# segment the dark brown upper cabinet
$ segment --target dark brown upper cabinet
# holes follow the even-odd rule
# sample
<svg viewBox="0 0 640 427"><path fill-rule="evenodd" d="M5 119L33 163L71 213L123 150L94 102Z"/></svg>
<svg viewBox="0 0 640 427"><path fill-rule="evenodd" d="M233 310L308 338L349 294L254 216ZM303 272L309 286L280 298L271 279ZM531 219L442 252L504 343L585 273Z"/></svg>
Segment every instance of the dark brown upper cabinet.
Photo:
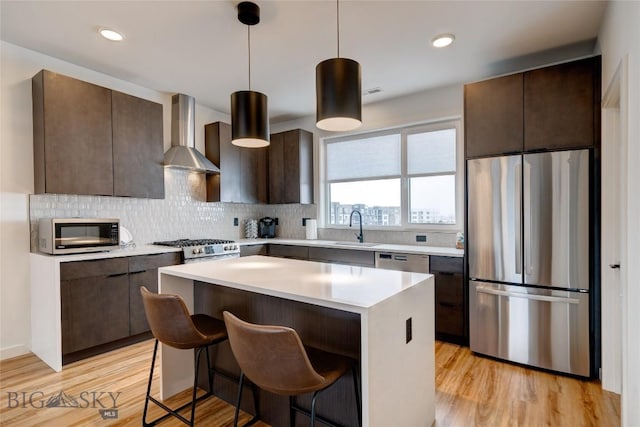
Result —
<svg viewBox="0 0 640 427"><path fill-rule="evenodd" d="M465 142L466 158L474 157L519 152L523 151L523 76L521 73L465 85L464 90Z"/></svg>
<svg viewBox="0 0 640 427"><path fill-rule="evenodd" d="M601 58L598 56L465 85L464 91L465 115L465 153L467 158L535 151L590 147L599 145L600 121L600 90Z"/></svg>
<svg viewBox="0 0 640 427"><path fill-rule="evenodd" d="M313 133L300 129L295 129L288 131L272 134L270 146L268 147L269 171L269 204L284 204L291 203L310 204L314 203L313 194Z"/></svg>
<svg viewBox="0 0 640 427"><path fill-rule="evenodd" d="M221 169L219 174L206 175L207 202L263 203L267 203L267 148L245 148L236 146L231 143L231 125L220 122L205 125L205 156Z"/></svg>
<svg viewBox="0 0 640 427"><path fill-rule="evenodd" d="M524 73L524 133L524 151L590 147L596 145L599 140L600 92L600 80L601 58L598 56L531 71Z"/></svg>
<svg viewBox="0 0 640 427"><path fill-rule="evenodd" d="M43 70L32 78L34 155L34 181L36 193L48 193L98 195L113 195L112 135L111 114L111 90L48 71Z"/></svg>
<svg viewBox="0 0 640 427"><path fill-rule="evenodd" d="M164 198L164 191L162 117L162 105L118 92L43 69L32 78L34 152L34 181L35 193L94 195L110 195L149 198Z"/></svg>
<svg viewBox="0 0 640 427"><path fill-rule="evenodd" d="M163 113L161 104L156 103L112 90L113 163L114 177L113 195L144 198L164 199L164 190Z"/></svg>

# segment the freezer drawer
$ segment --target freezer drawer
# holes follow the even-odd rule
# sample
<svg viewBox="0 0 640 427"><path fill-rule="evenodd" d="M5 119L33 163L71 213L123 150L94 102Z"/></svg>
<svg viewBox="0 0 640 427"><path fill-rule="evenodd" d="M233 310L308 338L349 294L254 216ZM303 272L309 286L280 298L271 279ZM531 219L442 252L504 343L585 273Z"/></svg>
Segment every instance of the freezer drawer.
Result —
<svg viewBox="0 0 640 427"><path fill-rule="evenodd" d="M586 377L590 375L589 328L589 293L560 291L469 281L470 314L470 349L475 352L515 362Z"/></svg>

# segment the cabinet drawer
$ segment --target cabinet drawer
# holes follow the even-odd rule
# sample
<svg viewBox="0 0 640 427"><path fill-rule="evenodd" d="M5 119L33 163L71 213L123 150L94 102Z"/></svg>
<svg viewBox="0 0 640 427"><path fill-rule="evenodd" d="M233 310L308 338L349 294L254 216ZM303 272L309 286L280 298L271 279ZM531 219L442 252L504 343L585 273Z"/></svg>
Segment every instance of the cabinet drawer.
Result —
<svg viewBox="0 0 640 427"><path fill-rule="evenodd" d="M459 274L450 274L434 273L435 283L435 289L436 301L440 301L440 300L449 302L458 303L462 306L464 296L463 287L463 276Z"/></svg>
<svg viewBox="0 0 640 427"><path fill-rule="evenodd" d="M268 252L269 256L274 256L279 257L299 259L307 260L309 256L309 248L304 246L286 245L274 244L270 244L268 248Z"/></svg>
<svg viewBox="0 0 640 427"><path fill-rule="evenodd" d="M435 330L437 334L444 334L456 336L464 336L464 317L460 308L450 306L446 303L437 303L435 307L436 316L435 321Z"/></svg>
<svg viewBox="0 0 640 427"><path fill-rule="evenodd" d="M464 258L453 257L431 256L430 259L430 269L432 273L440 272L447 273L463 273Z"/></svg>
<svg viewBox="0 0 640 427"><path fill-rule="evenodd" d="M139 272L166 266L181 264L181 252L172 252L170 253L166 253L150 255L136 256L129 258L129 272Z"/></svg>
<svg viewBox="0 0 640 427"><path fill-rule="evenodd" d="M72 280L81 278L98 277L123 275L128 273L129 269L129 265L128 258L124 257L114 258L94 260L65 262L60 264L60 278L62 281L67 280Z"/></svg>
<svg viewBox="0 0 640 427"><path fill-rule="evenodd" d="M366 251L346 249L339 249L316 247L309 247L309 260L354 265L374 267L375 265L375 253L371 251Z"/></svg>

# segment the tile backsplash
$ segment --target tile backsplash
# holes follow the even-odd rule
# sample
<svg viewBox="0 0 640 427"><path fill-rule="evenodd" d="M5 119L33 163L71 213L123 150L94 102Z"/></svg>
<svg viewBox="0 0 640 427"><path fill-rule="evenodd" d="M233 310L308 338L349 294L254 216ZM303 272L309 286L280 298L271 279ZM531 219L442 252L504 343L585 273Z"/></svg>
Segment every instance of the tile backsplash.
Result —
<svg viewBox="0 0 640 427"><path fill-rule="evenodd" d="M235 240L244 239L244 224L249 219L258 219L265 216L278 217L277 238L305 239L305 229L302 225L302 218L317 218L317 205L286 204L282 205L270 205L206 202L206 190L204 174L167 168L165 172L165 199L144 199L120 197L49 194L30 195L30 229L31 251L37 251L39 218L91 217L96 218L119 218L122 225L130 231L136 244L146 244L158 241L185 238L214 238ZM365 241L398 244L416 244L415 234L426 234L427 242L421 245L448 247L455 246L455 232L430 232L365 230ZM318 238L325 240L355 240L353 229L318 228ZM238 226L234 226L234 218L238 218Z"/></svg>
<svg viewBox="0 0 640 427"><path fill-rule="evenodd" d="M126 227L132 234L137 244L146 244L156 241L184 238L215 238L236 240L244 238L244 224L247 219L269 216L279 218L277 237L297 239L305 239L305 230L302 224L302 217L315 217L316 205L267 205L232 203L214 203L206 202L206 191L204 174L184 170L166 168L165 173L165 199L144 199L120 197L47 194L30 195L30 211L31 251L37 250L38 222L40 218L90 217L119 218L122 226ZM238 218L240 224L234 227L234 218Z"/></svg>

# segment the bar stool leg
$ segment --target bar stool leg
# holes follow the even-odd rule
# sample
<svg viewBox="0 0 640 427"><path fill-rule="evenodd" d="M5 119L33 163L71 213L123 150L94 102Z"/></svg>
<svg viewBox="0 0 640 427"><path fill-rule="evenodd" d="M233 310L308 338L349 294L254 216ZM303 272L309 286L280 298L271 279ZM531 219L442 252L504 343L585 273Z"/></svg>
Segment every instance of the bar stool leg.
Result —
<svg viewBox="0 0 640 427"><path fill-rule="evenodd" d="M151 364L149 379L147 389L144 408L143 413L143 426L147 426L146 417L147 413L150 394L155 364L156 357L158 346L158 341L156 338L155 342Z"/></svg>
<svg viewBox="0 0 640 427"><path fill-rule="evenodd" d="M296 412L294 408L294 396L289 396L289 402L290 422L290 427L294 427L295 425L295 418Z"/></svg>
<svg viewBox="0 0 640 427"><path fill-rule="evenodd" d="M207 349L207 347L200 347L196 350L195 361L195 368L193 388L192 396L190 424L188 425L193 426L194 424L195 411L196 403L197 387L200 361L200 357L203 349Z"/></svg>
<svg viewBox="0 0 640 427"><path fill-rule="evenodd" d="M358 421L358 426L361 427L362 425L362 412L360 394L359 378L358 373L358 369L355 364L352 369L353 380L354 382L354 387L356 402L357 413Z"/></svg>
<svg viewBox="0 0 640 427"><path fill-rule="evenodd" d="M234 427L237 427L238 423L239 412L241 401L243 387L244 379L244 373L242 372L241 371L239 380L238 393L236 401L236 405L234 417Z"/></svg>
<svg viewBox="0 0 640 427"><path fill-rule="evenodd" d="M215 371L212 367L210 357L210 346L207 346L206 349L207 374L209 390L207 394L213 394L213 376ZM215 358L214 361L215 363Z"/></svg>
<svg viewBox="0 0 640 427"><path fill-rule="evenodd" d="M311 427L314 427L315 423L315 411L316 399L319 393L319 391L315 391L312 398L311 407L311 414L310 419L311 419L310 423Z"/></svg>

